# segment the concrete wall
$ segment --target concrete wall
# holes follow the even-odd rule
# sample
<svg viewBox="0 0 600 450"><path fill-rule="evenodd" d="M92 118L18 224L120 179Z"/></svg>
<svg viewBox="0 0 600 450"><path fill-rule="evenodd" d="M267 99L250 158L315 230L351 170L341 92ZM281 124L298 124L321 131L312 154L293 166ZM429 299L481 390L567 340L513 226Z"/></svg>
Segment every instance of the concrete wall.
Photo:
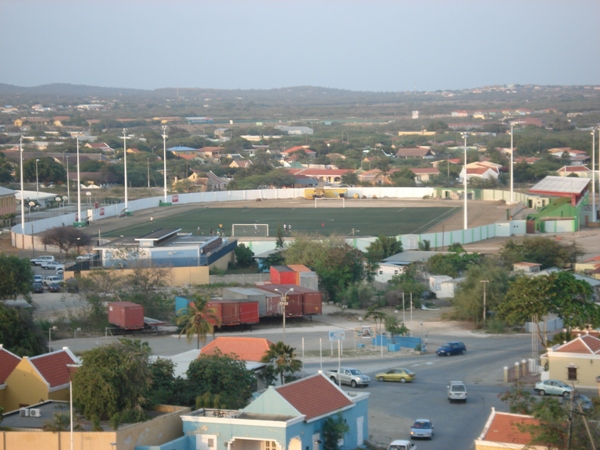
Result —
<svg viewBox="0 0 600 450"><path fill-rule="evenodd" d="M167 272L167 284L170 286L177 286L209 284L209 268L205 266L195 266L191 267L159 268ZM118 271L120 277L124 277L134 274L134 269L110 269L114 271ZM66 271L64 275L65 280L76 277L74 271ZM89 276L94 271L81 271L80 276L84 278Z"/></svg>
<svg viewBox="0 0 600 450"><path fill-rule="evenodd" d="M552 379L560 380L570 385L574 383L575 388L590 389L597 389L598 385L596 378L600 370L600 359L597 355L583 354L572 354L549 351L548 355L549 363L549 378ZM568 372L567 368L571 365L577 368L577 381L568 380Z"/></svg>
<svg viewBox="0 0 600 450"><path fill-rule="evenodd" d="M133 450L138 446L148 446L154 444L161 445L179 438L183 435L180 416L190 412L190 408L174 406L159 405L156 409L165 413L151 420L126 426L117 431L89 432L81 432L77 431L73 433L74 439L73 450ZM0 450L21 450L28 449L51 450L70 450L70 432L62 432L54 433L35 430L33 431L22 431L0 432ZM116 443L116 446L111 446L111 443ZM172 445L169 449L173 449Z"/></svg>

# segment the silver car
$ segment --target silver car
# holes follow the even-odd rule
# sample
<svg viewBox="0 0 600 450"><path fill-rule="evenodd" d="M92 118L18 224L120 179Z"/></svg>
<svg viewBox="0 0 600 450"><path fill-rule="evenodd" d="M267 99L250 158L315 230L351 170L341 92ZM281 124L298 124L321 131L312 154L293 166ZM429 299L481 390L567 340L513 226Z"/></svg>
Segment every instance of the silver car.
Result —
<svg viewBox="0 0 600 450"><path fill-rule="evenodd" d="M550 379L536 383L534 389L540 396L549 395L557 395L566 397L570 396L574 389L573 387L559 380L554 380Z"/></svg>
<svg viewBox="0 0 600 450"><path fill-rule="evenodd" d="M411 439L419 438L420 439L432 439L434 431L434 427L429 419L417 419L412 426L410 431Z"/></svg>

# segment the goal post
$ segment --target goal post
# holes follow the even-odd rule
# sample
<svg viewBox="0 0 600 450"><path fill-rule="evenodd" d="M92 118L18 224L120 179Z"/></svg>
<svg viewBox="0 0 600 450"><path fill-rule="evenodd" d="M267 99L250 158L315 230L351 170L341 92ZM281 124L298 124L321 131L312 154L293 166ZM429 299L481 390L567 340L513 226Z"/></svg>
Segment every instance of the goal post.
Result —
<svg viewBox="0 0 600 450"><path fill-rule="evenodd" d="M232 237L247 237L251 236L264 237L269 237L269 224L254 224L232 224Z"/></svg>
<svg viewBox="0 0 600 450"><path fill-rule="evenodd" d="M315 197L314 200L314 208L318 208L317 207L318 202L329 201L338 201L338 203L341 199L342 207L343 208L345 208L345 197L337 197L333 198L327 197ZM334 205L334 203L330 204L322 207L329 207ZM339 207L339 202L336 206L334 207Z"/></svg>

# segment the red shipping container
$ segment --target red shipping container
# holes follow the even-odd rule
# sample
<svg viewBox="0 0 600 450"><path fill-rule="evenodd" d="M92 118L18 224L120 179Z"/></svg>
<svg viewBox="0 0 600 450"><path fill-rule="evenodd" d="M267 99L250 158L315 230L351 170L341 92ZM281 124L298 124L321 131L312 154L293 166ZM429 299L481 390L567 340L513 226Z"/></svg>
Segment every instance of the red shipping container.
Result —
<svg viewBox="0 0 600 450"><path fill-rule="evenodd" d="M240 324L240 313L239 302L235 301L227 300L212 300L208 303L208 307L214 309L216 314L221 320L221 326L229 326L236 325ZM211 324L216 325L216 321L212 320L208 320Z"/></svg>
<svg viewBox="0 0 600 450"><path fill-rule="evenodd" d="M282 285L284 284L272 284L270 285L258 286L259 288L269 292L274 292L282 296L287 293L287 300L288 304L285 308L286 317L303 317L302 304L302 294L298 292L290 291L294 287L294 291L297 286L292 284ZM281 311L277 314L281 315Z"/></svg>
<svg viewBox="0 0 600 450"><path fill-rule="evenodd" d="M243 300L239 300L240 322L243 324L255 324L259 323L259 302L250 300L245 301Z"/></svg>
<svg viewBox="0 0 600 450"><path fill-rule="evenodd" d="M304 315L322 315L322 293L318 291L301 286L298 286L294 288L296 292L302 293L303 297L303 311Z"/></svg>
<svg viewBox="0 0 600 450"><path fill-rule="evenodd" d="M295 284L296 280L296 272L286 266L270 266L270 281L275 284Z"/></svg>
<svg viewBox="0 0 600 450"><path fill-rule="evenodd" d="M142 305L137 304L130 302L113 302L108 304L108 322L121 328L127 330L136 330L144 328L144 309Z"/></svg>

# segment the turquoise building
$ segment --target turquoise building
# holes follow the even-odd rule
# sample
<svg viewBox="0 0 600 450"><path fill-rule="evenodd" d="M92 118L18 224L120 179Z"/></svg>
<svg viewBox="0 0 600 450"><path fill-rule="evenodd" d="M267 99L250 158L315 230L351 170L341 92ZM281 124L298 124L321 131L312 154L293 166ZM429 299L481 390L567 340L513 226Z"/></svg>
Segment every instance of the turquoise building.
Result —
<svg viewBox="0 0 600 450"><path fill-rule="evenodd" d="M358 391L346 392L321 374L317 374L279 387L270 387L244 409L232 410L203 409L181 416L184 436L162 445L152 446L136 446L135 450L323 450L323 426L326 419L340 413L349 427L349 432L343 437L342 450L349 450L363 446L368 434L368 392Z"/></svg>

